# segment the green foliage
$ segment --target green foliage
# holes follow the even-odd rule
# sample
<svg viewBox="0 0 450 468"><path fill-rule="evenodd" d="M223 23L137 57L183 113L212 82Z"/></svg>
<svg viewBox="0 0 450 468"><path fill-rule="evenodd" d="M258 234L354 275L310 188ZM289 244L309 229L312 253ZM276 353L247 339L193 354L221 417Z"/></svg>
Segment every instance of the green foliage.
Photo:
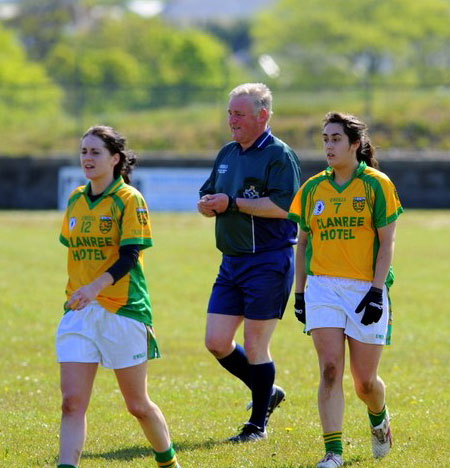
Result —
<svg viewBox="0 0 450 468"><path fill-rule="evenodd" d="M157 18L145 19L129 14L117 19L105 17L97 21L93 27L85 30L80 30L72 36L67 36L55 46L49 54L46 63L51 74L70 92L74 92L73 101L79 105L80 94L83 100L83 109L98 109L103 110L116 106L126 109L168 104L183 104L190 100L209 100L211 96L205 95L204 89L221 89L226 85L229 72L228 51L218 40L203 32L192 30L177 30Z"/></svg>
<svg viewBox="0 0 450 468"><path fill-rule="evenodd" d="M56 130L55 125L62 117L62 93L59 87L53 83L43 66L28 61L24 50L11 31L4 29L0 23L0 138L7 143L11 142L10 135L26 133L26 128L42 127L42 122L45 118L44 128L48 129L52 128Z"/></svg>
<svg viewBox="0 0 450 468"><path fill-rule="evenodd" d="M227 95L226 90L217 90L204 95L210 97L209 103L196 103L145 109L125 110L121 107L109 106L105 100L103 108L96 108L75 117L65 117L57 120L50 117L34 119L32 115L23 116L14 128L0 126L0 137L3 142L2 154L7 155L59 156L76 153L80 136L90 125L102 123L115 126L128 137L132 147L144 156L155 157L162 153L172 156L213 157L224 143L230 140L226 111ZM271 122L273 132L302 154L310 150L322 148L320 126L324 114L333 109L354 113L368 121L373 142L381 150L401 149L450 150L450 93L444 88L415 90L387 88L375 90L369 104L365 99L364 93L359 89L306 92L299 91L285 92L274 89L274 115ZM177 88L171 90L177 99L186 96L185 104L189 103L189 90ZM111 90L110 94L120 96L120 91ZM132 87L126 95L133 92ZM234 81L231 86L240 82Z"/></svg>
<svg viewBox="0 0 450 468"><path fill-rule="evenodd" d="M366 1L351 0L279 0L273 8L261 13L254 22L252 31L255 44L254 49L256 54L268 53L273 55L282 67L281 82L290 85L320 86L341 85L371 80L394 83L411 84L437 83L444 76L450 60L447 44L450 37L450 6L447 0L375 0ZM445 83L450 83L447 72Z"/></svg>
<svg viewBox="0 0 450 468"><path fill-rule="evenodd" d="M218 365L203 345L205 310L211 286L217 272L220 256L214 245L213 221L196 214L176 213L158 213L151 216L155 245L145 253L146 270L155 313L155 325L164 358L149 363L149 393L166 415L182 467L194 468L311 468L322 455L323 446L316 398L318 379L317 358L310 338L304 335L293 314L292 299L274 335L271 349L277 368L277 382L287 390L287 399L273 415L269 427L269 439L261 443L230 447L222 441L237 431L238 425L249 418L245 406L249 398L248 390ZM387 385L387 396L393 421L394 448L385 460L375 462L370 455L370 437L365 409L354 393L348 367L345 376L344 456L348 466L359 468L435 467L448 465L448 455L444 449L448 444L448 409L450 402L450 382L448 370L448 338L450 328L446 306L450 301L448 264L450 227L449 211L408 211L398 221L395 258L396 282L391 291L394 311L393 345L385 349L379 371ZM54 354L54 335L62 310L66 277L66 249L57 243L62 213L46 212L1 212L0 217L0 346L5 356L0 367L0 465L10 468L51 468L56 464L60 410L59 376ZM88 416L88 434L80 467L85 468L141 468L154 466L150 449L137 422L127 412L112 372L100 368L95 384Z"/></svg>
<svg viewBox="0 0 450 468"><path fill-rule="evenodd" d="M41 0L37 2L34 0L23 0L18 3L19 11L18 16L9 21L9 24L19 31L23 43L26 44L29 56L36 60L41 60L46 57L48 52L61 38L67 25L72 23L74 19L76 5L74 1L46 0Z"/></svg>

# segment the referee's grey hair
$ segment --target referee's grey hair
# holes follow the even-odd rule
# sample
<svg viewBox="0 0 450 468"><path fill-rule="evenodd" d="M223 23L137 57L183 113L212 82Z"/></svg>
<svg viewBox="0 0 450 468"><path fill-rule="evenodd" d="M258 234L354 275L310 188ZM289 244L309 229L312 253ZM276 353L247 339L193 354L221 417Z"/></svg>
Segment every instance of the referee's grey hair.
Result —
<svg viewBox="0 0 450 468"><path fill-rule="evenodd" d="M240 96L248 96L252 99L254 106L255 114L259 112L263 108L268 111L268 121L272 114L272 94L269 88L265 84L261 83L246 83L236 87L229 93L230 99Z"/></svg>

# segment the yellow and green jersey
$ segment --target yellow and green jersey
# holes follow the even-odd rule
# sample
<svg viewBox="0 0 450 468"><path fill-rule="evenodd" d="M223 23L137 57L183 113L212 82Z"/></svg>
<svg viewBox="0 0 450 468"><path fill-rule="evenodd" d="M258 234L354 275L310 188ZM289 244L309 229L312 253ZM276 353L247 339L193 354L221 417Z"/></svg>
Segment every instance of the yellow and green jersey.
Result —
<svg viewBox="0 0 450 468"><path fill-rule="evenodd" d="M302 230L308 234L308 240L305 255L306 271L308 275L324 275L372 281L379 247L377 229L392 223L403 211L394 185L385 174L361 162L350 180L341 187L334 182L334 172L330 167L307 180L298 191L290 207L288 218L299 223ZM393 282L393 271L391 266L386 282L388 288Z"/></svg>
<svg viewBox="0 0 450 468"><path fill-rule="evenodd" d="M150 221L145 201L139 191L127 184L119 177L107 188L99 199L91 201L89 197L90 184L79 187L72 192L69 198L60 236L60 240L68 249L68 273L69 277L66 289L67 300L74 291L96 279L119 259L119 247L132 244L141 246L137 265L114 284L107 287L100 292L97 300L106 310L135 319L151 326L152 320L150 299L143 271L143 249L152 245Z"/></svg>

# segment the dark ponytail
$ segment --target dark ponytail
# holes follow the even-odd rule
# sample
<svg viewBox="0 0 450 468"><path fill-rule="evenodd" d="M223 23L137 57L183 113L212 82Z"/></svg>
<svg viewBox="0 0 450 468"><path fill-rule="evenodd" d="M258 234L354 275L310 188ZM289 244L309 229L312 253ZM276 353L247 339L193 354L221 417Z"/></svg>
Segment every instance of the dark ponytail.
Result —
<svg viewBox="0 0 450 468"><path fill-rule="evenodd" d="M119 162L115 165L113 173L114 179L116 179L121 175L126 183L129 184L131 180L131 173L137 161L137 156L133 151L125 149L126 139L111 127L98 125L89 128L83 136L82 139L89 135L95 136L99 138L104 142L105 146L112 155L117 153L120 157Z"/></svg>
<svg viewBox="0 0 450 468"><path fill-rule="evenodd" d="M357 159L359 162L363 161L370 167L378 168L379 166L378 162L375 157L376 150L372 144L368 135L368 128L366 124L353 115L337 112L328 112L323 121L323 127L330 123L334 123L341 124L345 133L348 137L351 144L358 142L360 143L356 153Z"/></svg>

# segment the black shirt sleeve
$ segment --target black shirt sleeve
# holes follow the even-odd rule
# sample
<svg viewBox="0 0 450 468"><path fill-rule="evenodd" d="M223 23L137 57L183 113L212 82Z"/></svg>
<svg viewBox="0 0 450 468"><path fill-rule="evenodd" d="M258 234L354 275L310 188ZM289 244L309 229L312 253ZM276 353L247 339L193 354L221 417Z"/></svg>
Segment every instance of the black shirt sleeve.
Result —
<svg viewBox="0 0 450 468"><path fill-rule="evenodd" d="M114 280L113 284L114 284L129 272L137 264L139 253L141 246L133 244L134 245L127 245L119 247L119 259L106 271L110 273Z"/></svg>

